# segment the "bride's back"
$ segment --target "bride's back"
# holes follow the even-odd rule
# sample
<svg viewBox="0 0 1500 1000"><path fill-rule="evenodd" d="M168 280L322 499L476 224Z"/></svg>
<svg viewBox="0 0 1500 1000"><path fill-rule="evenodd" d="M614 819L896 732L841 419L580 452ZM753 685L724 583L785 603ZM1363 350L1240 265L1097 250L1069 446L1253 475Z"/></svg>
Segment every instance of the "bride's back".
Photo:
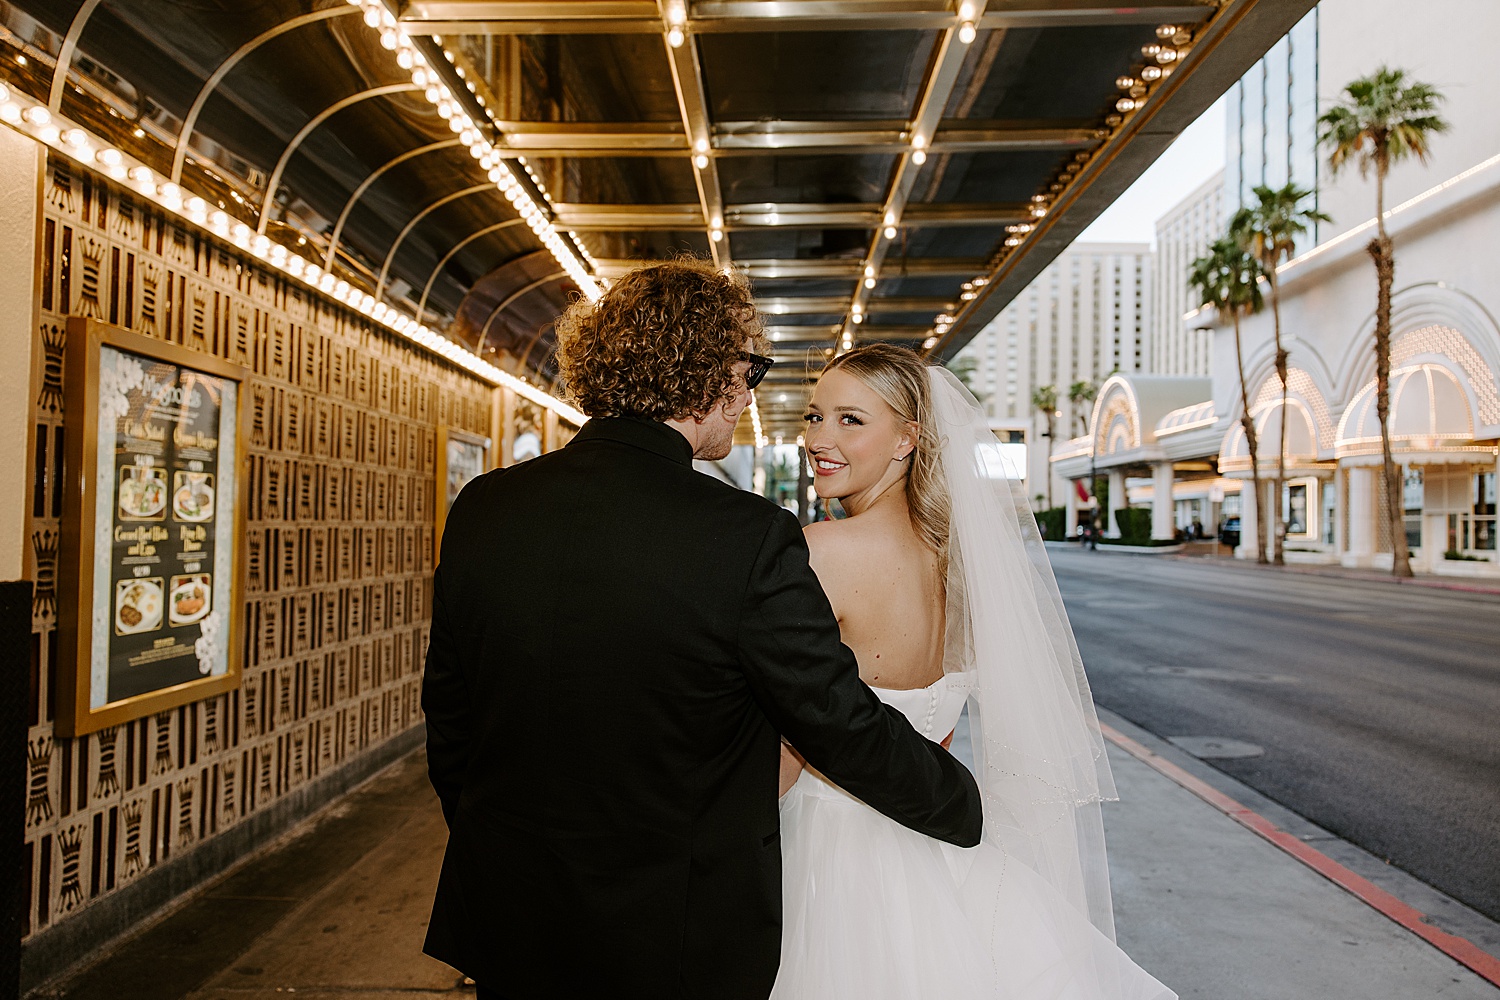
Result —
<svg viewBox="0 0 1500 1000"><path fill-rule="evenodd" d="M944 586L937 554L917 535L903 506L887 510L875 509L853 518L816 523L805 529L813 566L838 618L843 640L856 654L862 679L873 688L908 689L927 687L942 676L945 615Z"/></svg>

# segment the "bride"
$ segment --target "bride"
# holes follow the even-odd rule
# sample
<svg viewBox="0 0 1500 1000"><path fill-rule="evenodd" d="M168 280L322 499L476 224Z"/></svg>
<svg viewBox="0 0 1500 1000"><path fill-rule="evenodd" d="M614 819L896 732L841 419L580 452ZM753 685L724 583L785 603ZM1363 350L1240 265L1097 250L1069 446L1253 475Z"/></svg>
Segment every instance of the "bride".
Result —
<svg viewBox="0 0 1500 1000"><path fill-rule="evenodd" d="M1016 483L1003 477L995 439L978 404L954 377L903 348L877 343L845 353L828 364L814 391L805 438L819 497L839 500L848 517L807 527L812 564L838 616L844 642L857 654L862 678L931 740L950 738L967 701L977 773L984 799L985 841L966 851L909 831L853 799L785 750L781 812L784 882L783 946L773 1000L1175 1000L1174 994L1132 963L1115 944L1099 803L1115 793L1086 679L1032 514Z"/></svg>

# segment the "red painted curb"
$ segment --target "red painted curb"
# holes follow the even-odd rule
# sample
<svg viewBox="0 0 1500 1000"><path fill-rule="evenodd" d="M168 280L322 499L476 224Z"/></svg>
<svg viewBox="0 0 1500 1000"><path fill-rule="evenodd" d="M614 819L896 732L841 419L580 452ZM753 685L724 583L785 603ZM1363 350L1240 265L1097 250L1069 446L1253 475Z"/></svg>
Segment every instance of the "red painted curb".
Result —
<svg viewBox="0 0 1500 1000"><path fill-rule="evenodd" d="M1443 931L1431 925L1428 916L1318 851L1295 836L1132 739L1109 726L1101 723L1102 734L1118 747L1170 779L1273 845L1339 886L1402 927L1421 938L1492 984L1500 987L1500 960L1466 939Z"/></svg>

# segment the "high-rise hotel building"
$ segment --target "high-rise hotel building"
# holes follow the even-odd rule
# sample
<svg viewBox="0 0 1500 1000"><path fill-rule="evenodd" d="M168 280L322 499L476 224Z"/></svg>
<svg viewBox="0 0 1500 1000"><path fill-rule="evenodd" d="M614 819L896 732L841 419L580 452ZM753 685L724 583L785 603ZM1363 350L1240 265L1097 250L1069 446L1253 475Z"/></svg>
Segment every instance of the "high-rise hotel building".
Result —
<svg viewBox="0 0 1500 1000"><path fill-rule="evenodd" d="M1153 321L1149 367L1155 374L1201 376L1209 375L1211 363L1212 333L1187 322L1184 317L1200 304L1200 295L1188 281L1192 262L1205 254L1209 245L1223 234L1227 218L1224 208L1224 173L1222 169L1156 222L1156 256L1153 286Z"/></svg>
<svg viewBox="0 0 1500 1000"><path fill-rule="evenodd" d="M1076 243L1050 264L956 356L973 362L972 388L981 398L997 428L1023 434L1027 446L1028 495L1046 495L1046 419L1031 406L1034 389L1048 384L1057 388L1060 417L1055 418L1056 443L1083 433L1090 405L1074 408L1067 398L1070 386L1079 381L1099 383L1116 371L1146 371L1151 328L1152 254L1148 244ZM1061 502L1060 486L1054 483L1054 500Z"/></svg>

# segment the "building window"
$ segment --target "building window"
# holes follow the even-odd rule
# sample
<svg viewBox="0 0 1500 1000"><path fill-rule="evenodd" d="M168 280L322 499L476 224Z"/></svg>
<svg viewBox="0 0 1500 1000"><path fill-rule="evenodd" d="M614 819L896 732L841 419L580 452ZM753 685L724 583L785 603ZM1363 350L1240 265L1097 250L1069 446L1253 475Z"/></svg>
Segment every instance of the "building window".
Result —
<svg viewBox="0 0 1500 1000"><path fill-rule="evenodd" d="M1408 466L1404 469L1403 486L1403 507L1405 531L1409 550L1419 549L1421 545L1421 525L1424 497L1424 481L1422 467Z"/></svg>
<svg viewBox="0 0 1500 1000"><path fill-rule="evenodd" d="M1336 498L1336 485L1332 482L1325 482L1322 489L1323 525L1323 541L1327 544L1332 545L1334 541Z"/></svg>
<svg viewBox="0 0 1500 1000"><path fill-rule="evenodd" d="M1496 487L1496 474L1492 472L1482 472L1474 475L1471 482L1472 496L1471 512L1460 514L1450 514L1448 518L1448 551L1458 554L1492 553L1497 550Z"/></svg>

